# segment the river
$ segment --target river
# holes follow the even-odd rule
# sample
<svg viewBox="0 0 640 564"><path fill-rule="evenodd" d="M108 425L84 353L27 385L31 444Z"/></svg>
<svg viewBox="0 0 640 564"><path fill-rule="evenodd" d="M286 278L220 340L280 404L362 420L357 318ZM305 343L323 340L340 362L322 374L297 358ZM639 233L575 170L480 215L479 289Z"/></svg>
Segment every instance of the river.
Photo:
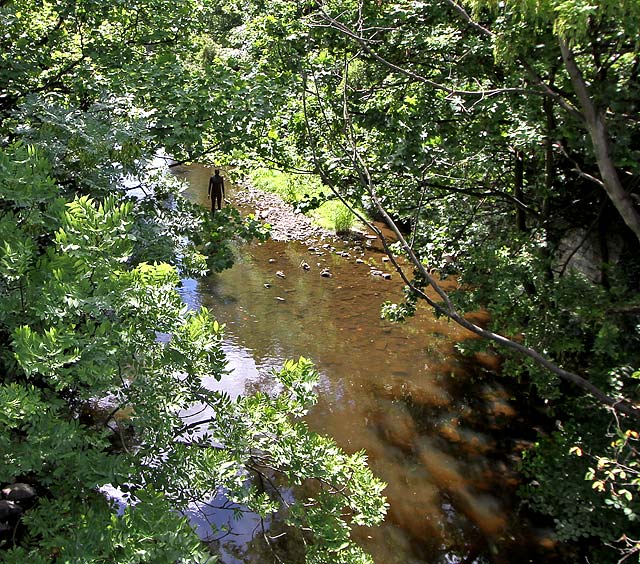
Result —
<svg viewBox="0 0 640 564"><path fill-rule="evenodd" d="M390 281L370 274L368 264L356 263L356 255L391 273L375 243L344 257L321 247L316 252L299 243L272 241L238 247L235 267L197 281L186 279L180 292L191 307L206 306L225 327L224 348L231 372L219 385L232 395L274 390L273 369L279 369L286 359L311 358L320 374L319 401L306 418L311 429L332 436L345 451L366 450L374 473L389 484L385 492L391 508L382 527L357 529L353 536L374 557L376 564L445 563L539 563L555 561L553 542L545 529L535 528L517 512L518 457L530 432L507 383L495 375L498 360L485 354L466 359L457 353L455 344L472 336L451 322L436 319L425 306L407 323L395 324L380 319L380 306L384 300L400 300L402 286L395 273ZM234 531L213 542L225 564L272 562L259 541L252 539L256 521L250 515L233 524ZM186 196L206 206L207 168L194 166L186 175L189 181ZM232 519L219 510L208 515L218 526ZM318 273L328 267L334 276L326 279ZM227 197L233 197L234 186L227 186ZM299 267L303 261L311 266L310 271Z"/></svg>

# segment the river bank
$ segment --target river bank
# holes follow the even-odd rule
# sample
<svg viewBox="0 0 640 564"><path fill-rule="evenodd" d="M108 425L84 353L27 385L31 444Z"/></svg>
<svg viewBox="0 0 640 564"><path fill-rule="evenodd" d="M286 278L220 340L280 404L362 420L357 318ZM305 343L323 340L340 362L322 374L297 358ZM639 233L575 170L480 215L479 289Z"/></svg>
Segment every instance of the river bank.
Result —
<svg viewBox="0 0 640 564"><path fill-rule="evenodd" d="M293 207L276 194L265 192L254 187L247 180L238 184L237 189L233 190L231 197L231 202L238 207L252 210L256 217L260 220L271 225L271 236L273 240L288 242L289 241L297 241L307 244L336 239L334 234L314 224L311 219L300 212L295 211Z"/></svg>

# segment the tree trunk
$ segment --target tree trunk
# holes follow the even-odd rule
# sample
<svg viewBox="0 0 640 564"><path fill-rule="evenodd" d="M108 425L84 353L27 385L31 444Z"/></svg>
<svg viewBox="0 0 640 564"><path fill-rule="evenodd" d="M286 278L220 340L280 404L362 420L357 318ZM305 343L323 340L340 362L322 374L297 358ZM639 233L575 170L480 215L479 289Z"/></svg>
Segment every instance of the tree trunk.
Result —
<svg viewBox="0 0 640 564"><path fill-rule="evenodd" d="M640 243L640 213L635 209L633 201L622 185L610 153L610 139L603 113L597 109L590 95L583 76L575 60L574 55L564 39L560 38L559 42L563 61L567 70L580 105L585 122L594 150L603 186L609 198L627 225L633 232Z"/></svg>

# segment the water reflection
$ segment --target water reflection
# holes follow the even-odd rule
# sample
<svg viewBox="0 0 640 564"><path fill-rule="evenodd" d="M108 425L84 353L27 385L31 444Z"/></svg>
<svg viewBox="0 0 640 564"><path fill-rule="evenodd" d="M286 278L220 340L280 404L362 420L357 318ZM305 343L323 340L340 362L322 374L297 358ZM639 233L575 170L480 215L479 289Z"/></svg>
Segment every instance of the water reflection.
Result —
<svg viewBox="0 0 640 564"><path fill-rule="evenodd" d="M454 324L436 319L424 308L412 320L400 326L379 319L381 302L401 298L400 283L370 276L368 266L326 250L317 252L295 243L270 242L239 249L238 262L232 269L199 281L185 280L181 291L186 302L194 307L206 306L226 328L225 348L231 373L220 381L206 384L234 395L274 390L275 383L270 371L280 368L285 360L305 356L313 360L321 376L318 404L306 418L312 429L333 436L341 447L350 452L366 449L373 471L389 484L386 492L390 505L388 517L382 528L356 530L354 536L379 563L551 562L552 558L514 513L514 490L518 480L511 458L515 441L509 428L519 417L507 391L482 367L495 365L496 360L484 355L473 365L455 355L455 342L471 336ZM225 550L224 562L271 562L257 541L247 545L247 531L256 525L250 518L244 523L235 548ZM207 168L190 169L190 197L206 205ZM363 256L384 268L379 251L367 248ZM318 274L327 266L334 277L325 279ZM308 271L299 267L303 260L313 267Z"/></svg>

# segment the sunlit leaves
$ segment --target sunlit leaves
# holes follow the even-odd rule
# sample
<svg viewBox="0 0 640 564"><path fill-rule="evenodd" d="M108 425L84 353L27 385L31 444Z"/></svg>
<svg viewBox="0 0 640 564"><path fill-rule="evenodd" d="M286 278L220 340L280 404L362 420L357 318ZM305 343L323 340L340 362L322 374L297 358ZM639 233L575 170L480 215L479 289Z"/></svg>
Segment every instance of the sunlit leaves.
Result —
<svg viewBox="0 0 640 564"><path fill-rule="evenodd" d="M386 510L386 503L382 495L385 484L375 478L366 465L366 457L362 452L347 456L332 440L309 431L305 425L292 419L291 414L301 417L316 399L311 390L319 377L308 360L301 357L297 362L288 361L281 372L273 375L285 386L284 392L272 397L262 394L241 398L226 411L217 413L215 418L209 423L208 430L216 441L227 447L257 472L285 476L288 483L314 488L317 482L328 489L308 497L304 488L282 507L290 524L310 529L314 536L314 543L308 557L313 562L359 562L350 558L357 554L365 558L361 551L349 539L350 526L340 516L347 507L354 524L373 526L383 520ZM261 507L262 503L260 496L254 503L251 485L247 488L245 480L233 475L226 485L232 498L251 507Z"/></svg>
<svg viewBox="0 0 640 564"><path fill-rule="evenodd" d="M148 171L160 145L174 157L199 158L213 147L234 147L235 135L258 131L273 102L270 76L263 66L254 81L238 75L226 62L252 67L227 37L215 57L204 57L215 22L241 22L232 9L190 0L79 1L75 2L18 0L1 5L0 134L4 148L0 155L0 369L0 483L24 479L38 488L38 502L24 514L11 548L1 545L3 561L15 563L48 561L163 562L211 560L180 513L193 501L221 492L265 516L283 509L282 499L248 482L269 456L270 470L294 484L325 480L337 495L314 499L314 517L301 515L300 526L313 526L316 547L328 546L330 555L360 553L348 540L349 527L341 509L349 507L359 522L378 523L383 517L382 484L372 477L361 456L346 456L333 442L309 432L296 418L313 403L316 375L308 361L286 365L281 394L271 397L261 394L236 401L206 388L203 382L225 376L220 328L207 310L189 312L177 291L181 276L228 268L233 259L228 240L234 237L266 239L267 232L259 222L228 208L214 217L181 199L176 179ZM277 17L263 20L274 33L286 32L284 57L298 52L304 34L280 26ZM133 503L118 515L99 489L108 484L127 493ZM195 406L208 410L211 420L198 425L187 424L182 414ZM273 127L268 150L285 140ZM237 94L236 103L227 105L228 91ZM298 14L298 7L283 2L292 15ZM343 536L328 536L333 527Z"/></svg>
<svg viewBox="0 0 640 564"><path fill-rule="evenodd" d="M0 201L11 203L19 208L28 207L54 198L58 193L58 189L52 177L52 172L48 161L41 156L35 147L18 144L0 151L0 171L3 181L0 191Z"/></svg>
<svg viewBox="0 0 640 564"><path fill-rule="evenodd" d="M89 197L81 197L67 204L68 210L64 217L62 228L56 234L56 241L63 254L80 259L75 263L79 266L84 263L84 269L91 270L92 263L81 260L83 255L90 256L93 262L97 257L107 267L127 260L130 256L133 248L129 231L132 223L124 218L131 213L131 203L121 204L113 197L108 197L101 203L94 203Z"/></svg>

